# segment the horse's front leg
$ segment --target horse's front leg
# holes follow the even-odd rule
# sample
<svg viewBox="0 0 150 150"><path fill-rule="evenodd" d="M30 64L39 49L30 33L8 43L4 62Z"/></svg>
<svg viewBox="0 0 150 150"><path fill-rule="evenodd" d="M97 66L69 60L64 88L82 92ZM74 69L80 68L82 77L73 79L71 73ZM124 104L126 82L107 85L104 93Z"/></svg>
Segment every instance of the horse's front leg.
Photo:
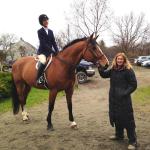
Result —
<svg viewBox="0 0 150 150"><path fill-rule="evenodd" d="M69 119L71 123L70 127L74 129L77 129L77 125L75 121L74 120L73 114L72 111L72 98L73 92L74 90L72 86L71 88L69 88L65 90L67 103L69 114Z"/></svg>
<svg viewBox="0 0 150 150"><path fill-rule="evenodd" d="M54 109L55 100L57 95L57 91L55 88L53 91L52 89L49 93L49 110L48 108L49 113L48 111L47 122L48 122L47 129L53 131L54 130L53 127L51 119L53 109Z"/></svg>

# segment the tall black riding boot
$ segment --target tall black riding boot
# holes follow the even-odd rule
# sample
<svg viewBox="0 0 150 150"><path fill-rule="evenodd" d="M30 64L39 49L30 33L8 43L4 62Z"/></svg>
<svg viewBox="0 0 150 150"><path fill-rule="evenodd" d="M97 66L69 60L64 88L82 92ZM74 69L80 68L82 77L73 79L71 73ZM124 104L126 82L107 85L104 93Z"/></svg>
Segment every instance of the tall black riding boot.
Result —
<svg viewBox="0 0 150 150"><path fill-rule="evenodd" d="M40 80L39 79L41 76L44 70L46 65L41 63L40 61L38 65L37 78L36 77L37 84L41 84Z"/></svg>

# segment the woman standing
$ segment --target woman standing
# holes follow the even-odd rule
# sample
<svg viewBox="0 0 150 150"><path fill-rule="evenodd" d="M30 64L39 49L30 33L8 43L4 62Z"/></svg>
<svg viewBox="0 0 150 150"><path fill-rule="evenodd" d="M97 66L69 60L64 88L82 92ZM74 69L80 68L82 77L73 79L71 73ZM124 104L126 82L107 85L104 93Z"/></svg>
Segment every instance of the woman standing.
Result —
<svg viewBox="0 0 150 150"><path fill-rule="evenodd" d="M110 69L105 69L99 66L98 69L101 77L106 78L110 78L110 82L109 101L109 112L110 124L111 124L113 128L115 125L115 136L110 136L111 141L112 140L123 140L124 136L124 129L126 129L128 138L129 140L129 144L128 149L132 150L136 148L137 144L137 140L135 130L135 124L133 111L131 99L131 93L135 91L137 87L137 82L133 69L126 56L124 53L118 53L115 57L112 63L112 65Z"/></svg>

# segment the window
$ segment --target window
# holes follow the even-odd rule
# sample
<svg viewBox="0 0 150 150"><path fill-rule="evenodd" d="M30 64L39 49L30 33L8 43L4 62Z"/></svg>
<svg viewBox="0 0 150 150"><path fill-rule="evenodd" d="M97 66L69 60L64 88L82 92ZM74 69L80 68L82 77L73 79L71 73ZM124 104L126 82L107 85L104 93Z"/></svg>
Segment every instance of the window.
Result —
<svg viewBox="0 0 150 150"><path fill-rule="evenodd" d="M141 59L146 59L146 57L141 57Z"/></svg>

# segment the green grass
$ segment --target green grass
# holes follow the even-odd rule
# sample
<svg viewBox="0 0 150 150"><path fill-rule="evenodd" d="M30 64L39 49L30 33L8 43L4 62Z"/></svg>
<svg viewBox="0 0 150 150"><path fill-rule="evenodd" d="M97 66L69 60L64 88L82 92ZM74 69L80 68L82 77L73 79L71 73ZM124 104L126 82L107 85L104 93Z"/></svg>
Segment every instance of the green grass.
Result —
<svg viewBox="0 0 150 150"><path fill-rule="evenodd" d="M32 88L31 92L29 94L27 101L27 108L31 107L35 105L40 104L45 101L47 101L48 103L49 92L48 90L44 90ZM3 112L11 111L12 109L12 107L11 98L7 98L9 99L0 100L0 113L5 113ZM59 92L57 96L58 97L62 97L64 94L64 92Z"/></svg>
<svg viewBox="0 0 150 150"><path fill-rule="evenodd" d="M150 86L145 86L147 87L142 87L138 88L134 94L133 93L133 97L134 103L145 104L150 104Z"/></svg>
<svg viewBox="0 0 150 150"><path fill-rule="evenodd" d="M49 91L47 90L41 90L33 88L30 93L27 100L27 106L28 108L34 106L38 104L40 104L45 101L48 101ZM133 100L135 104L137 104L146 105L144 104L150 105L150 86L146 86L148 87L141 87L136 90L136 92L134 92L133 96ZM0 103L0 113L4 113L4 112L12 110L11 103L11 98L7 98L9 99L1 100ZM60 92L57 97L62 97L64 94L64 92Z"/></svg>
<svg viewBox="0 0 150 150"><path fill-rule="evenodd" d="M8 99L0 100L0 113L5 112L9 110L10 110L11 106L11 101L8 97Z"/></svg>

